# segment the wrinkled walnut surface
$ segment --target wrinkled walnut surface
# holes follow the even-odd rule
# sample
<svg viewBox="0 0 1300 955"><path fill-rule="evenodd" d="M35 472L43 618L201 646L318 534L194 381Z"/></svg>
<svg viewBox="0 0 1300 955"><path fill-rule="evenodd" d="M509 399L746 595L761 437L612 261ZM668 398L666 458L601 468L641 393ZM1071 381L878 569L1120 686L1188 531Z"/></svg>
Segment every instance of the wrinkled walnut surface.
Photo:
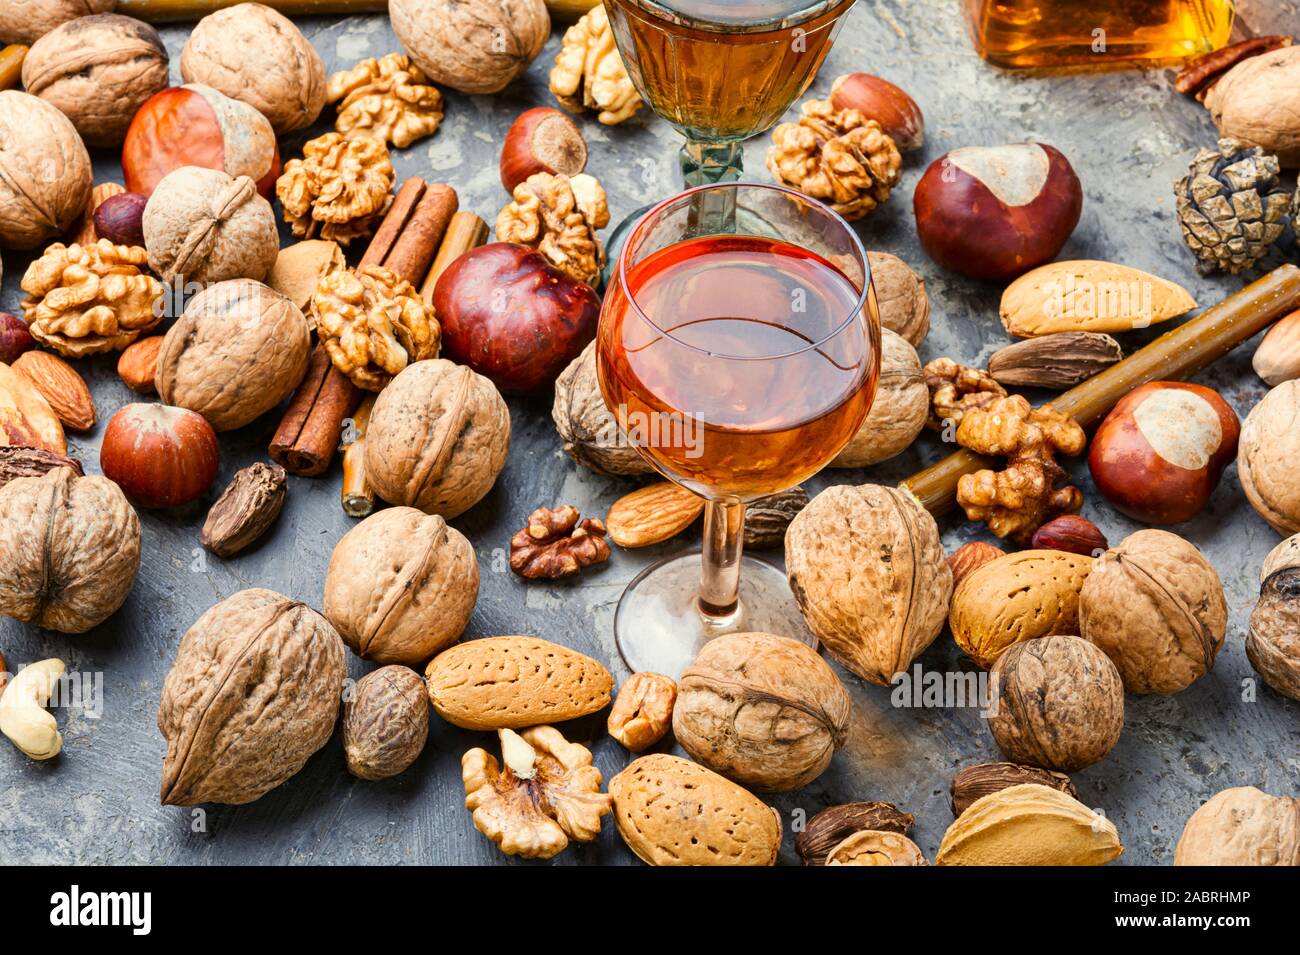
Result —
<svg viewBox="0 0 1300 955"><path fill-rule="evenodd" d="M469 94L495 94L521 74L541 50L550 34L550 16L543 0L389 0L389 19L398 40L425 74L436 83Z"/></svg>
<svg viewBox="0 0 1300 955"><path fill-rule="evenodd" d="M20 286L28 293L22 307L32 336L60 354L77 357L125 348L144 333L157 326L162 318L159 300L164 287L146 271L147 259L145 249L114 245L104 238L88 246L53 244L29 266Z"/></svg>
<svg viewBox="0 0 1300 955"><path fill-rule="evenodd" d="M459 638L473 611L479 588L479 569L471 542L442 518L408 507L392 507L373 514L348 531L335 546L324 581L324 613L350 648L364 659L419 667Z"/></svg>
<svg viewBox="0 0 1300 955"><path fill-rule="evenodd" d="M565 109L577 113L587 110L595 110L599 122L606 125L617 125L638 112L642 102L626 70L616 45L605 8L597 4L566 30L549 77L550 90Z"/></svg>
<svg viewBox="0 0 1300 955"><path fill-rule="evenodd" d="M869 250L867 255L882 328L890 330L900 335L917 349L929 333L931 308L924 282L917 273L899 258L889 253Z"/></svg>
<svg viewBox="0 0 1300 955"><path fill-rule="evenodd" d="M803 787L822 773L847 737L850 703L848 694L834 672L816 652L794 640L768 633L735 633L708 640L678 682L678 698L672 714L675 740L696 760L743 785L767 791L781 791Z"/></svg>
<svg viewBox="0 0 1300 955"><path fill-rule="evenodd" d="M1274 387L1248 414L1242 426L1238 450L1238 474L1242 488L1251 504L1264 520L1280 534L1291 535L1300 531L1300 478L1294 464L1300 458L1300 428L1295 427L1300 414L1300 380L1291 380Z"/></svg>
<svg viewBox="0 0 1300 955"><path fill-rule="evenodd" d="M574 279L592 285L596 284L604 259L603 248L595 232L609 223L609 214L604 190L595 178L584 173L572 177L542 172L533 175L515 187L512 201L503 208L496 221L495 232L498 240L536 248L556 269Z"/></svg>
<svg viewBox="0 0 1300 955"><path fill-rule="evenodd" d="M900 454L912 444L926 425L930 407L930 395L917 352L903 337L887 329L881 328L881 367L875 397L867 417L848 443L830 463L830 467L856 468L874 465Z"/></svg>
<svg viewBox="0 0 1300 955"><path fill-rule="evenodd" d="M391 203L395 174L385 142L371 136L346 137L331 131L304 144L302 158L289 160L276 184L276 193L295 236L333 240L346 247L353 239L370 235Z"/></svg>
<svg viewBox="0 0 1300 955"><path fill-rule="evenodd" d="M306 373L310 352L310 332L302 312L289 299L260 283L246 278L216 283L189 300L184 312L168 331L158 356L155 384L162 401L200 413L219 432L241 427L273 408L291 394Z"/></svg>
<svg viewBox="0 0 1300 955"><path fill-rule="evenodd" d="M140 527L137 515L116 483L100 476L78 477L70 468L56 468L41 476L14 479L0 489L0 612L19 620L66 633L82 633L101 623L121 606L133 588L140 561Z"/></svg>
<svg viewBox="0 0 1300 955"><path fill-rule="evenodd" d="M1187 822L1175 850L1173 865L1254 866L1300 866L1300 799L1289 796L1273 796L1254 787L1235 787L1219 792L1194 812Z"/></svg>
<svg viewBox="0 0 1300 955"><path fill-rule="evenodd" d="M69 229L86 208L92 192L92 171L89 153L71 121L53 105L27 93L10 90L0 92L0 248L31 249Z"/></svg>
<svg viewBox="0 0 1300 955"><path fill-rule="evenodd" d="M1300 568L1287 567L1270 574L1263 584L1259 601L1251 617L1245 647L1249 662L1269 687L1291 699L1300 700Z"/></svg>
<svg viewBox="0 0 1300 955"><path fill-rule="evenodd" d="M410 363L438 357L440 342L440 327L431 309L409 282L382 266L366 265L356 270L340 269L326 274L319 280L312 302L312 310L316 317L319 339L328 352L335 367L346 375L361 389L379 391Z"/></svg>
<svg viewBox="0 0 1300 955"><path fill-rule="evenodd" d="M609 411L600 392L596 362L596 345L593 340L565 369L556 380L552 417L563 443L563 449L574 461L598 473L629 476L654 473L654 469L623 436L613 416Z"/></svg>
<svg viewBox="0 0 1300 955"><path fill-rule="evenodd" d="M163 687L157 723L168 744L162 772L161 800L164 805L193 805L208 802L238 805L254 801L295 775L333 733L346 674L343 643L328 622L311 608L267 589L246 589L206 610L183 637Z"/></svg>
<svg viewBox="0 0 1300 955"><path fill-rule="evenodd" d="M379 58L364 59L351 69L333 74L328 81L328 101L337 105L336 131L347 137L367 135L389 142L401 150L437 131L444 115L444 101L441 93L408 57L400 53L391 53Z"/></svg>
<svg viewBox="0 0 1300 955"><path fill-rule="evenodd" d="M6 0L0 7L0 42L30 44L59 26L78 17L112 12L117 0Z"/></svg>

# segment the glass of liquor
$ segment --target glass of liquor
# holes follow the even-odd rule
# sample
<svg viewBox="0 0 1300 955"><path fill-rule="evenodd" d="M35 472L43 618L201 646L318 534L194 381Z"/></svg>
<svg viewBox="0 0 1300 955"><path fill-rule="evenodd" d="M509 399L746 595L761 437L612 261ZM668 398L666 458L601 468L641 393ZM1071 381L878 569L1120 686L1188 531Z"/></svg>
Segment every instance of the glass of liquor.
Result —
<svg viewBox="0 0 1300 955"><path fill-rule="evenodd" d="M597 341L598 372L603 398L629 441L664 476L704 498L704 550L668 558L644 570L623 593L615 617L616 641L629 668L679 676L706 640L729 631L769 631L815 644L795 604L784 574L771 564L742 556L745 503L795 486L822 469L854 435L870 409L879 373L880 325L866 254L856 234L840 217L819 202L780 186L735 182L700 186L660 203L636 224L624 245L605 295ZM700 208L728 207L737 214L725 219L698 215Z"/></svg>

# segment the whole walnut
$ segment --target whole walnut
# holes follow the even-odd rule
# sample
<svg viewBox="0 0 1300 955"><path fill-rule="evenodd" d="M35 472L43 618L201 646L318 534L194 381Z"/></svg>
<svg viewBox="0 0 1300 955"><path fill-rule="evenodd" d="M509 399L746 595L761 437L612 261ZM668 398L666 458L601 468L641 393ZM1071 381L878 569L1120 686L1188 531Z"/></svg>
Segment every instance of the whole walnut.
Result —
<svg viewBox="0 0 1300 955"><path fill-rule="evenodd" d="M182 316L168 329L156 361L155 386L161 401L199 413L219 432L242 427L279 404L295 390L307 370L311 347L310 331L301 310L284 296L261 283L248 279L236 279L215 283L190 299Z"/></svg>
<svg viewBox="0 0 1300 955"><path fill-rule="evenodd" d="M0 247L24 250L33 248L70 229L87 206L92 192L92 170L88 151L72 123L58 108L31 94L10 90L0 92L0 207Z"/></svg>
<svg viewBox="0 0 1300 955"><path fill-rule="evenodd" d="M131 17L114 14L102 14L75 19L46 34L32 46L24 61L22 73L24 89L57 107L70 119L87 144L104 147L120 145L135 113L146 100L168 86L169 56L155 28Z"/></svg>
<svg viewBox="0 0 1300 955"><path fill-rule="evenodd" d="M1254 787L1235 787L1219 792L1194 812L1187 822L1176 847L1173 864L1177 866L1300 866L1300 799L1288 796L1273 796Z"/></svg>
<svg viewBox="0 0 1300 955"><path fill-rule="evenodd" d="M931 644L944 627L952 594L952 576L934 519L906 491L875 485L829 487L814 498L793 520L786 534L785 553L789 584L808 625L835 658L849 670L874 684L885 686Z"/></svg>
<svg viewBox="0 0 1300 955"><path fill-rule="evenodd" d="M1224 641L1227 623L1227 608L1222 584L1213 567L1193 544L1167 531L1148 529L1134 533L1098 559L1079 595L1079 623L1082 636L1100 647L1116 666L1129 692L1168 694L1178 692L1209 672Z"/></svg>
<svg viewBox="0 0 1300 955"><path fill-rule="evenodd" d="M393 31L408 54L432 82L469 94L487 94L499 92L526 69L543 47L550 34L550 16L543 0L389 0L389 15Z"/></svg>
<svg viewBox="0 0 1300 955"><path fill-rule="evenodd" d="M39 477L16 478L0 488L0 613L37 626L67 633L84 633L105 620L121 606L132 589L139 569L141 532L137 515L116 483L100 476L80 477L69 468L59 467Z"/></svg>
<svg viewBox="0 0 1300 955"><path fill-rule="evenodd" d="M428 736L430 706L423 681L416 672L404 666L389 665L368 673L357 682L344 702L342 724L343 747L348 771L362 780L381 780L396 776L409 767L422 752Z"/></svg>
<svg viewBox="0 0 1300 955"><path fill-rule="evenodd" d="M249 804L295 775L332 736L346 675L343 643L327 620L308 606L269 590L257 588L237 592L204 612L182 638L172 667L164 682L157 723L168 745L162 771L161 799L162 805Z"/></svg>
<svg viewBox="0 0 1300 955"><path fill-rule="evenodd" d="M30 45L49 32L69 21L88 15L110 13L115 8L116 0L5 0L0 5L0 44L15 43Z"/></svg>
<svg viewBox="0 0 1300 955"><path fill-rule="evenodd" d="M631 476L654 473L654 469L623 435L602 397L597 376L596 345L593 340L561 373L556 381L552 416L566 452L574 461L598 473Z"/></svg>
<svg viewBox="0 0 1300 955"><path fill-rule="evenodd" d="M450 519L466 511L489 492L505 462L510 440L510 416L504 401L490 381L465 367L440 358L413 363L400 372L375 400L364 444L366 475L378 495L389 503L409 506Z"/></svg>
<svg viewBox="0 0 1300 955"><path fill-rule="evenodd" d="M260 3L241 3L215 12L199 20L182 50L180 68L184 82L203 84L250 105L266 116L279 136L310 125L317 119L327 99L327 77L323 61L310 42L288 18Z"/></svg>
<svg viewBox="0 0 1300 955"><path fill-rule="evenodd" d="M1290 380L1275 387L1251 410L1242 426L1238 449L1238 475L1242 488L1253 507L1279 534L1288 536L1300 532L1300 481L1294 464L1300 457L1300 429L1293 427L1300 412L1300 380Z"/></svg>
<svg viewBox="0 0 1300 955"><path fill-rule="evenodd" d="M177 282L207 284L235 278L264 279L274 263L279 249L279 236L271 205L259 195L255 181L246 176L234 178L219 170L186 165L169 173L158 183L145 208L142 225L150 266L167 285L175 286Z"/></svg>
<svg viewBox="0 0 1300 955"><path fill-rule="evenodd" d="M1267 575L1261 587L1259 600L1251 616L1245 646L1247 656L1252 666L1268 686L1291 699L1300 700L1300 566L1293 547L1287 550L1285 541L1270 556L1265 568Z"/></svg>
<svg viewBox="0 0 1300 955"><path fill-rule="evenodd" d="M772 633L730 633L708 641L678 681L678 695L673 710L673 730L676 740L698 762L746 786L767 791L783 791L802 787L818 777L847 738L850 698L837 676L815 651L801 643Z"/></svg>
<svg viewBox="0 0 1300 955"><path fill-rule="evenodd" d="M867 255L870 269L872 286L877 302L882 328L895 332L907 340L914 348L918 348L927 335L930 327L930 305L923 280L901 259L891 254L877 251L868 251Z"/></svg>
<svg viewBox="0 0 1300 955"><path fill-rule="evenodd" d="M362 658L419 667L459 638L473 611L479 589L479 572L472 544L440 516L428 515L412 507L395 507L379 511L357 524L335 546L324 581L324 613L350 648Z"/></svg>
<svg viewBox="0 0 1300 955"><path fill-rule="evenodd" d="M830 463L829 467L852 468L871 466L898 455L909 447L925 427L930 407L930 395L916 350L901 336L883 327L881 333L881 365L876 394L868 415L850 441Z"/></svg>
<svg viewBox="0 0 1300 955"><path fill-rule="evenodd" d="M1116 667L1098 647L1075 636L1057 635L1016 643L1000 656L992 669L989 726L998 745L1007 758L1015 762L1063 772L1079 770L1101 760L1117 743L1124 725L1124 687Z"/></svg>

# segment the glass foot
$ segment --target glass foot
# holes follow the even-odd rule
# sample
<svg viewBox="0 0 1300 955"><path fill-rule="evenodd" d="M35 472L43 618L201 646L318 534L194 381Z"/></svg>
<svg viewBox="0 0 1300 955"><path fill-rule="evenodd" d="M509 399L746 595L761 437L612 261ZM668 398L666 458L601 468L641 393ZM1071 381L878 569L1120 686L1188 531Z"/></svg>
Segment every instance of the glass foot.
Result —
<svg viewBox="0 0 1300 955"><path fill-rule="evenodd" d="M815 648L818 640L807 628L790 591L784 572L758 559L743 556L740 574L740 604L736 612L723 619L707 618L699 612L697 601L700 586L701 552L692 552L662 560L641 572L626 588L616 610L614 625L616 641L623 660L633 672L652 671L678 680L705 642L724 633L751 631L769 632L795 639Z"/></svg>

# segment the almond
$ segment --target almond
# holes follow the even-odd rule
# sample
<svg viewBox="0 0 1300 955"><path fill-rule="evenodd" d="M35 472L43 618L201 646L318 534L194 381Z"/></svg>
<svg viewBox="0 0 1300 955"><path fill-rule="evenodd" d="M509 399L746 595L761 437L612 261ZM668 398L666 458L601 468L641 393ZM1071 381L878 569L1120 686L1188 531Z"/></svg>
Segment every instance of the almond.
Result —
<svg viewBox="0 0 1300 955"><path fill-rule="evenodd" d="M165 336L157 335L140 339L124 350L119 359L117 370L124 383L133 391L143 394L150 394L155 392L155 373L159 355Z"/></svg>
<svg viewBox="0 0 1300 955"><path fill-rule="evenodd" d="M23 354L11 365L12 369L27 379L44 398L64 426L73 430L84 431L94 428L97 418L96 409L88 386L79 373L63 359L51 353L33 350Z"/></svg>
<svg viewBox="0 0 1300 955"><path fill-rule="evenodd" d="M1079 260L1050 263L1027 272L1007 286L1001 300L1000 315L1007 332L1018 338L1029 338L1061 332L1112 333L1144 328L1182 315L1196 307L1196 302L1187 290L1173 282L1130 267L1097 260Z"/></svg>
<svg viewBox="0 0 1300 955"><path fill-rule="evenodd" d="M705 503L702 498L674 483L663 481L643 487L620 498L609 510L606 521L609 537L623 548L636 548L648 546L670 539L690 526L702 512Z"/></svg>

